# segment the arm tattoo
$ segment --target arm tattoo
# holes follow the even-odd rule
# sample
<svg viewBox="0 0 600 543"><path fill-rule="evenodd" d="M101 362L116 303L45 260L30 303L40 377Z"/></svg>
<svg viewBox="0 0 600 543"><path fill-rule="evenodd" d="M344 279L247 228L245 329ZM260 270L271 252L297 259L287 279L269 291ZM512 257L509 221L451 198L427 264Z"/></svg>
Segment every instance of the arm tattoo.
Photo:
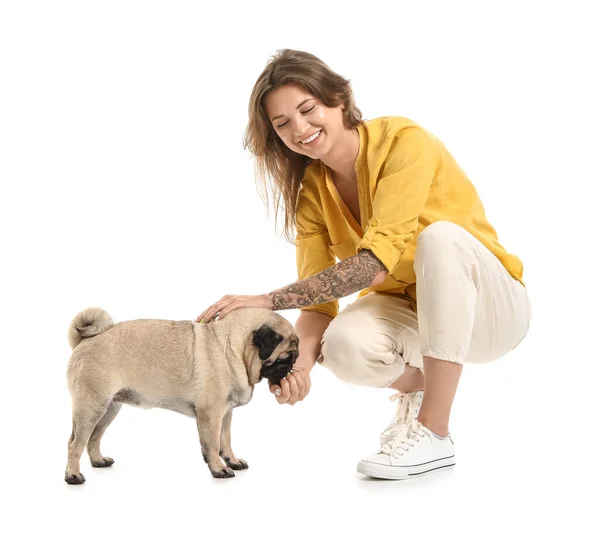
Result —
<svg viewBox="0 0 600 543"><path fill-rule="evenodd" d="M268 294L273 304L273 310L294 309L324 303L347 296L370 286L377 274L387 269L371 251L362 249L357 255L343 260L319 273L308 278L289 285Z"/></svg>

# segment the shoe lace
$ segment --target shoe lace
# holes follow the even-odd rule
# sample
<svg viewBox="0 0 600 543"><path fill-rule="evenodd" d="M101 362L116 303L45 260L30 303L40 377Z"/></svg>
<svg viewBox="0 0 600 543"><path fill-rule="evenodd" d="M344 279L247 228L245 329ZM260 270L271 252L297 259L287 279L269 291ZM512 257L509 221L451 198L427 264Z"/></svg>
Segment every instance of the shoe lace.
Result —
<svg viewBox="0 0 600 543"><path fill-rule="evenodd" d="M396 408L396 411L391 423L388 425L388 429L394 427L405 424L412 417L416 416L416 412L412 413L416 408L416 399L415 394L409 393L397 392L388 399L393 402L398 401Z"/></svg>
<svg viewBox="0 0 600 543"><path fill-rule="evenodd" d="M407 393L398 392L390 397L389 399L391 402L398 401L394 418L396 423L402 423L406 418L406 414L408 410L409 399Z"/></svg>
<svg viewBox="0 0 600 543"><path fill-rule="evenodd" d="M403 425L401 433L390 442L385 444L379 449L379 453L386 454L396 458L407 452L417 444L421 438L425 437L427 431L417 419L413 419L410 423Z"/></svg>

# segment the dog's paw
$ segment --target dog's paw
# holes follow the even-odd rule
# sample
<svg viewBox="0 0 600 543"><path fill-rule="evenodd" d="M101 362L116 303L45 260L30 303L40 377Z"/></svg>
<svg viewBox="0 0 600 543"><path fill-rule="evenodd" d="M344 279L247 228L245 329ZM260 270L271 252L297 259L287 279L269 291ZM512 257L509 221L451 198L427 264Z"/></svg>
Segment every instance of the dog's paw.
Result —
<svg viewBox="0 0 600 543"><path fill-rule="evenodd" d="M234 472L231 468L227 467L224 467L219 470L215 471L211 470L211 474L216 478L230 478L235 477L235 473Z"/></svg>
<svg viewBox="0 0 600 543"><path fill-rule="evenodd" d="M68 472L65 476L65 481L69 484L76 485L83 484L86 480L82 473L74 474L68 474Z"/></svg>
<svg viewBox="0 0 600 543"><path fill-rule="evenodd" d="M233 462L231 459L227 458L225 460L228 467L232 468L234 470L241 470L248 469L248 464L245 460L239 459L237 459L237 462Z"/></svg>
<svg viewBox="0 0 600 543"><path fill-rule="evenodd" d="M112 458L108 457L102 457L102 461L98 462L99 461L91 461L92 466L96 468L103 468L112 466L114 464L114 460Z"/></svg>

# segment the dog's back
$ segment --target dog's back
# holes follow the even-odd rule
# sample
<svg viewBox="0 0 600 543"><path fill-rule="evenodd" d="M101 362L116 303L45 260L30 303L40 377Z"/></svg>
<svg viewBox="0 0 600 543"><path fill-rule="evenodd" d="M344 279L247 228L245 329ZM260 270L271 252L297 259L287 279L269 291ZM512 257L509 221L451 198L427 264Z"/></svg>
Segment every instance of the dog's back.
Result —
<svg viewBox="0 0 600 543"><path fill-rule="evenodd" d="M87 384L87 388L102 389L102 393L110 392L115 393L122 389L134 390L151 403L163 396L168 397L175 390L182 392L189 385L194 372L194 334L192 322L148 319L126 321L114 324L109 314L99 308L90 308L77 315L69 328L69 342L76 345L70 358L67 372L69 387L72 394L80 387Z"/></svg>

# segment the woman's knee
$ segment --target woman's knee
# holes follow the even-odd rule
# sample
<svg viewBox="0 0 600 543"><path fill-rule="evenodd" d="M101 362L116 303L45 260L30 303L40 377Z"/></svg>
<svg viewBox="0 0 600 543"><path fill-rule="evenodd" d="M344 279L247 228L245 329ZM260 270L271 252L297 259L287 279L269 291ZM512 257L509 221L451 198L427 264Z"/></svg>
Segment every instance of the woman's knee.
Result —
<svg viewBox="0 0 600 543"><path fill-rule="evenodd" d="M341 380L354 384L383 387L388 385L403 372L404 362L395 349L392 339L374 327L369 325L369 319L363 318L359 325L353 326L338 316L329 326L323 337L321 349L321 364L331 371Z"/></svg>
<svg viewBox="0 0 600 543"><path fill-rule="evenodd" d="M449 221L437 221L424 228L422 232L418 235L417 245L439 245L455 239L466 231L460 226Z"/></svg>
<svg viewBox="0 0 600 543"><path fill-rule="evenodd" d="M446 260L448 257L456 255L464 257L470 253L470 244L467 239L470 234L462 227L454 223L447 221L437 221L426 227L418 236L415 258L416 265L425 259L427 260L436 259Z"/></svg>

